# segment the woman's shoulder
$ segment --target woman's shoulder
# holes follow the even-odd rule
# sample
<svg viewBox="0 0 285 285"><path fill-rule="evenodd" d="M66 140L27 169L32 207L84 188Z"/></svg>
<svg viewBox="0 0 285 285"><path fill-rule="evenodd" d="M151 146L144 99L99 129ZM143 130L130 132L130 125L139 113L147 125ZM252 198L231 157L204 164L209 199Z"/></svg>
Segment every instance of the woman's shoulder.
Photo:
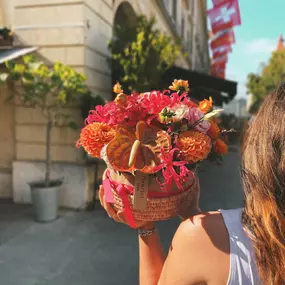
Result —
<svg viewBox="0 0 285 285"><path fill-rule="evenodd" d="M173 240L173 243L178 243L183 244L187 247L193 252L193 248L200 256L204 253L207 255L210 251L215 251L215 247L220 247L224 251L229 251L228 245L229 243L229 238L227 230L221 212L217 211L210 212L206 212L200 213L190 217L182 222L178 228Z"/></svg>
<svg viewBox="0 0 285 285"><path fill-rule="evenodd" d="M183 261L191 263L201 275L207 276L208 280L220 280L221 284L226 284L229 272L230 256L229 236L221 212L216 211L214 212L206 212L195 215L182 222L177 231L173 241L173 247L181 247L185 253ZM219 263L213 263L214 260L219 260Z"/></svg>
<svg viewBox="0 0 285 285"><path fill-rule="evenodd" d="M193 233L194 232L202 234L206 232L208 233L210 231L212 234L212 231L217 232L215 231L219 228L225 228L224 221L222 215L220 211L212 211L208 212L203 212L192 216L182 222L178 230L183 232L185 233L189 232Z"/></svg>
<svg viewBox="0 0 285 285"><path fill-rule="evenodd" d="M227 226L228 223L241 223L241 215L242 209L232 209L228 210L212 211L206 212L202 212L192 216L182 222L178 230L185 233L190 232L195 232L202 235L204 234L211 235L219 234L223 233L228 237Z"/></svg>

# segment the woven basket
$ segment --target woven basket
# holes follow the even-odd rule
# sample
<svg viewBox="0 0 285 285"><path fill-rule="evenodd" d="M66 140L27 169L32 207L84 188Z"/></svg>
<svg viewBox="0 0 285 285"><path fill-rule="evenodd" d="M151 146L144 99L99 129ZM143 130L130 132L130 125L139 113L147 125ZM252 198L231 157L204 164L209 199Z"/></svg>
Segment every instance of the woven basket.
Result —
<svg viewBox="0 0 285 285"><path fill-rule="evenodd" d="M178 215L181 213L181 210L190 207L196 194L195 188L197 187L197 182L195 178L194 181L189 181L189 185L187 186L187 190L182 192L177 189L176 185L173 185L172 190L167 197L159 198L147 198L147 207L143 210L137 210L133 208L133 202L134 198L132 194L128 194L129 203L135 220L144 221L155 221L166 220ZM111 175L113 180L117 182L126 184L133 185L134 181L134 176L128 174L124 174L118 175L113 172ZM121 198L118 194L116 190L112 188L113 198L114 196L114 202L113 206L116 211L124 211L124 206ZM153 192L162 192L159 185L154 178L149 187L149 190Z"/></svg>

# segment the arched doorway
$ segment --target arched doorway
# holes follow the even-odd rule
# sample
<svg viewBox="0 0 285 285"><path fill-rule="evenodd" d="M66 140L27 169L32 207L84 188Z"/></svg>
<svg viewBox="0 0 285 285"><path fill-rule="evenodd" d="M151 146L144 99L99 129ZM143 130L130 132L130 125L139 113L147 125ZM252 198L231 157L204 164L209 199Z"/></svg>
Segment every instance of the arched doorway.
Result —
<svg viewBox="0 0 285 285"><path fill-rule="evenodd" d="M136 21L136 14L133 8L129 2L125 1L123 1L118 7L115 13L115 15L113 25L113 36L116 36L116 29L119 27L123 28L126 27L131 27L135 25Z"/></svg>
<svg viewBox="0 0 285 285"><path fill-rule="evenodd" d="M113 24L112 50L116 54L123 52L128 43L134 40L136 36L136 28L137 16L131 4L127 1L123 1L118 7L115 13ZM119 67L116 68L112 63L112 84L115 84L118 79L118 74L121 74L121 71Z"/></svg>

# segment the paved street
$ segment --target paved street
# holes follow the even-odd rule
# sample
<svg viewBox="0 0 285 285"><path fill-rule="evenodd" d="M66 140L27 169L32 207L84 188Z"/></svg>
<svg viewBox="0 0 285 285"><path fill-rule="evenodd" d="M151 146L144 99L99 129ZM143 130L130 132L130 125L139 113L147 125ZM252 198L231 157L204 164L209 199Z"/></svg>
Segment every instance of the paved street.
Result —
<svg viewBox="0 0 285 285"><path fill-rule="evenodd" d="M24 206L4 204L0 204L0 285L116 285L137 285L137 272L138 262L136 233L127 227L113 222L101 209L91 212L84 212L62 211L59 219L52 223L40 224L33 221L31 206ZM201 206L203 210L214 210L220 208L234 208L242 205L242 198L238 167L239 157L238 152L230 152L226 158L223 166L219 167L208 163L203 165L200 170L201 188ZM159 229L166 249L179 222L176 218L170 221L159 223Z"/></svg>

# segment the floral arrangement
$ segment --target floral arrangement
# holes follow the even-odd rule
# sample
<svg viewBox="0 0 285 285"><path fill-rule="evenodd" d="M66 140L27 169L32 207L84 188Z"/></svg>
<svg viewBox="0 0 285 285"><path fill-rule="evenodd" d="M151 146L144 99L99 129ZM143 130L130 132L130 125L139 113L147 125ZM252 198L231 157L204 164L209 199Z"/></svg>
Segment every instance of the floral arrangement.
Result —
<svg viewBox="0 0 285 285"><path fill-rule="evenodd" d="M114 101L108 102L103 106L98 106L90 112L86 120L86 126L81 130L80 138L77 143L77 147L83 147L89 155L98 158L104 159L108 167L118 172L125 172L133 174L137 171L147 174L162 174L163 180L159 181L162 191L169 191L174 182L181 192L186 181L193 177L193 170L197 163L207 159L220 161L222 155L227 152L227 145L221 138L223 134L216 123L215 117L221 110L214 110L212 98L206 99L197 104L188 98L189 87L188 81L180 80L174 80L169 90L148 92L140 94L136 93L126 95L118 82L112 89L117 95Z"/></svg>

